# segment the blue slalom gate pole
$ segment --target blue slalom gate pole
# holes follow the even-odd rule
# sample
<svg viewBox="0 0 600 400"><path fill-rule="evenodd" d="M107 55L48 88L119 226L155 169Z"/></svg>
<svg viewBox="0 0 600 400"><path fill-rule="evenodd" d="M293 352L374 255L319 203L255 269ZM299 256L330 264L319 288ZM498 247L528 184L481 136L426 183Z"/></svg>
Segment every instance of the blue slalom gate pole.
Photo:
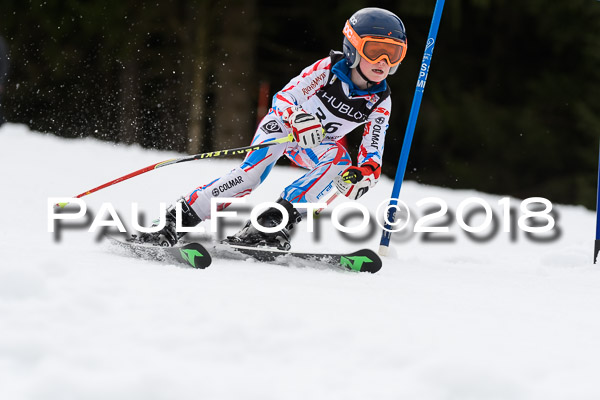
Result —
<svg viewBox="0 0 600 400"><path fill-rule="evenodd" d="M597 216L596 227L596 237L594 249L594 264L596 264L598 255L600 251L600 147L599 149L599 165L598 170L597 197L596 212Z"/></svg>
<svg viewBox="0 0 600 400"><path fill-rule="evenodd" d="M427 41L418 78L402 147L397 169L390 202L388 208L386 219L380 243L379 254L383 255L387 255L393 226L396 215L398 200L406 169L410 150L423 94L439 26L441 18L445 0L437 0L434 11Z"/></svg>

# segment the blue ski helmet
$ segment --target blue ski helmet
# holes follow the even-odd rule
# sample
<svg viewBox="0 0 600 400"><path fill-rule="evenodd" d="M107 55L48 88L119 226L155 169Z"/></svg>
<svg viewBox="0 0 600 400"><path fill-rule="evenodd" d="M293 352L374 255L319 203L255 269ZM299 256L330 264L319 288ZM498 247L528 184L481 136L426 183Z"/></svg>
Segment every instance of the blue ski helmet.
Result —
<svg viewBox="0 0 600 400"><path fill-rule="evenodd" d="M393 13L384 9L372 7L359 10L350 17L344 30L343 52L350 68L356 68L360 61L361 56L356 48L349 39L353 33L347 30L352 30L360 37L378 37L398 40L404 43L404 49L400 61L403 57L406 51L406 44L407 40L404 25L400 18ZM398 63L390 68L390 75L395 73L398 67Z"/></svg>

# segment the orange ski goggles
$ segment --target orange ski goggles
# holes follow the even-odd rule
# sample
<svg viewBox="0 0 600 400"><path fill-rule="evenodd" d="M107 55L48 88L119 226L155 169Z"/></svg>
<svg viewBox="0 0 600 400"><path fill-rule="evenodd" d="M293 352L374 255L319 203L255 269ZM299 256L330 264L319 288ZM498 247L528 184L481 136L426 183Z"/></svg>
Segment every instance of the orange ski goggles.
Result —
<svg viewBox="0 0 600 400"><path fill-rule="evenodd" d="M344 35L357 50L358 53L369 62L374 64L382 60L386 60L389 66L392 67L399 65L406 55L407 48L407 44L397 39L371 36L361 37L356 33L347 20L343 30Z"/></svg>

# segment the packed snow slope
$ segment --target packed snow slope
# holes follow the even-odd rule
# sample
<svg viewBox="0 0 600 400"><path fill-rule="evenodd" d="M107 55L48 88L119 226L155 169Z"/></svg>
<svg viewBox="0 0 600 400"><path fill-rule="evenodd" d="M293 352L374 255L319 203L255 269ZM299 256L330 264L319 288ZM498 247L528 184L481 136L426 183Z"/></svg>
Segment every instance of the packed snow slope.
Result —
<svg viewBox="0 0 600 400"><path fill-rule="evenodd" d="M91 140L68 140L33 132L23 125L8 124L0 128L1 201L0 262L0 398L5 399L413 399L600 399L600 310L600 265L591 265L595 215L582 207L554 205L560 235L542 235L548 242L537 242L513 226L512 233L503 232L500 196L438 188L407 181L400 196L415 213L411 222L426 213L416 202L431 197L442 199L456 215L459 204L471 196L483 199L497 215L498 229L475 234L490 237L480 242L467 236L453 217L438 217L424 225L449 225L450 232L429 237L419 233L392 240L392 252L377 275L217 259L206 271L125 257L114 252L105 242L96 243L97 233L89 233L82 219L77 229L62 230L60 241L48 230L48 198L75 195L139 168L181 155ZM159 202L169 203L234 167L239 160L213 160L177 164L156 170L85 197L90 212L98 212L103 203L111 203L129 226L132 202L137 202L148 220L157 216ZM295 250L350 250L358 246L378 249L380 229L375 227L348 240L324 216L318 235L307 233L305 221L298 226L292 245ZM245 204L251 207L276 199L282 187L303 172L299 169L279 165ZM372 212L391 194L392 181L385 178L360 201ZM247 216L241 213L222 229L232 234ZM354 217L345 223L356 226L360 221ZM518 209L521 199L509 200ZM474 226L481 222L475 217L469 222Z"/></svg>

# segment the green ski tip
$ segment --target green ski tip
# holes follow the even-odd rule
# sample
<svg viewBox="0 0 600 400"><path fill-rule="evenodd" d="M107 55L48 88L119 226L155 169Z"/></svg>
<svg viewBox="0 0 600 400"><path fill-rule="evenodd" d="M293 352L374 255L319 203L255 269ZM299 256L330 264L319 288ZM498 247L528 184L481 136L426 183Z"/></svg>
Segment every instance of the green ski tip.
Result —
<svg viewBox="0 0 600 400"><path fill-rule="evenodd" d="M372 262L371 258L364 256L342 256L340 259L340 264L350 269L357 271L361 271L363 264Z"/></svg>
<svg viewBox="0 0 600 400"><path fill-rule="evenodd" d="M211 258L209 254L204 247L197 243L191 243L186 245L179 249L179 253L182 259L188 263L193 267L203 269L208 267L211 263Z"/></svg>
<svg viewBox="0 0 600 400"><path fill-rule="evenodd" d="M192 249L181 249L180 251L182 258L188 262L194 267L196 267L196 262L195 264L196 257L203 257L203 256L199 251Z"/></svg>

